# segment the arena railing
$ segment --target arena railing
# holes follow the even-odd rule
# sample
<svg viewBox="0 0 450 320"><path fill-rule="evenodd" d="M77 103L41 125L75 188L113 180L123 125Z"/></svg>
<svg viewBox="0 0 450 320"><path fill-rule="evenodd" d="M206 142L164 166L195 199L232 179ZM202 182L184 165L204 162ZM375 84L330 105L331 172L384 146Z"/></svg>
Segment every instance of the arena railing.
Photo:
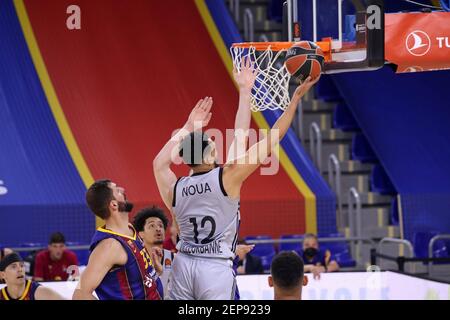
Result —
<svg viewBox="0 0 450 320"><path fill-rule="evenodd" d="M355 237L362 237L362 221L361 200L358 192L355 187L351 187L348 192L348 219L350 232L350 236ZM360 241L356 241L356 243L352 243L351 246L352 252L355 256L357 261L359 259L361 252L361 247L362 243Z"/></svg>
<svg viewBox="0 0 450 320"><path fill-rule="evenodd" d="M244 37L245 41L254 42L255 35L254 28L254 20L252 11L248 8L244 10Z"/></svg>
<svg viewBox="0 0 450 320"><path fill-rule="evenodd" d="M343 213L342 207L341 174L341 170L339 161L336 155L333 153L329 155L328 164L328 178L329 184L334 191L336 195L338 208L337 213L337 224L338 228L344 228Z"/></svg>
<svg viewBox="0 0 450 320"><path fill-rule="evenodd" d="M230 10L233 14L235 22L239 22L239 14L240 0L229 0L229 8Z"/></svg>
<svg viewBox="0 0 450 320"><path fill-rule="evenodd" d="M398 267L398 271L405 272L405 264L410 263L419 262L428 263L428 274L430 277L433 269L429 267L435 262L446 262L450 263L450 257L445 257L441 258L433 257L433 251L432 249L435 241L443 239L450 239L450 234L443 234L433 237L429 242L429 250L427 258L422 258L414 257L414 253L413 248L411 242L405 239L391 238L383 238L380 242L378 247L378 251L374 248L371 249L371 265L377 265L377 261L383 259L396 262ZM394 256L383 254L381 250L383 243L396 243L406 245L410 253L410 257L400 256Z"/></svg>
<svg viewBox="0 0 450 320"><path fill-rule="evenodd" d="M371 252L376 246L376 242L370 238L364 237L328 237L324 238L319 236L318 241L319 243L328 242L348 242L352 243L356 242L361 243L368 243L371 248ZM294 243L303 243L304 239L300 238L295 239L272 239L250 240L246 241L246 243L251 244L271 244ZM356 267L362 267L362 262L360 256L353 256L356 262ZM352 256L354 253L352 251Z"/></svg>
<svg viewBox="0 0 450 320"><path fill-rule="evenodd" d="M49 248L46 246L39 246L35 247L11 247L10 249L15 252L28 252L46 249ZM72 250L87 250L91 247L88 245L78 245L76 246L66 246L67 249Z"/></svg>
<svg viewBox="0 0 450 320"><path fill-rule="evenodd" d="M312 158L313 162L316 166L320 174L322 173L321 167L322 157L321 153L322 149L322 141L321 132L319 126L316 122L312 122L310 125L309 132L310 154Z"/></svg>
<svg viewBox="0 0 450 320"><path fill-rule="evenodd" d="M439 234L430 239L428 246L428 259L433 259L433 249L434 245L437 240L450 239L450 234ZM437 262L439 261L429 260L428 263L428 275L431 276L434 274L433 262ZM450 250L448 247L449 252L450 254Z"/></svg>

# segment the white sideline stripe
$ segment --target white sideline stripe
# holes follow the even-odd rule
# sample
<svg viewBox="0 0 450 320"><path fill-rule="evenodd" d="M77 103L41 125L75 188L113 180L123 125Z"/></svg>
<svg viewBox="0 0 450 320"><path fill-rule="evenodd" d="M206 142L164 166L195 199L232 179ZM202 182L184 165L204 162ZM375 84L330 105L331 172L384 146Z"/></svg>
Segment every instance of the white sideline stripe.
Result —
<svg viewBox="0 0 450 320"><path fill-rule="evenodd" d="M306 300L312 300L317 299L326 300L345 299L360 300L364 299L371 300L423 300L431 298L445 300L450 300L450 285L448 284L413 277L397 273L385 271L387 272L346 272L326 273L322 274L320 280L314 280L311 274L307 274L309 281L308 285L304 287L302 297ZM273 289L268 286L267 275L241 275L237 277L237 283L242 300L269 300L273 299ZM78 282L44 282L42 285L49 287L61 294L65 299L71 299L74 290ZM0 289L4 286L5 285L0 285Z"/></svg>

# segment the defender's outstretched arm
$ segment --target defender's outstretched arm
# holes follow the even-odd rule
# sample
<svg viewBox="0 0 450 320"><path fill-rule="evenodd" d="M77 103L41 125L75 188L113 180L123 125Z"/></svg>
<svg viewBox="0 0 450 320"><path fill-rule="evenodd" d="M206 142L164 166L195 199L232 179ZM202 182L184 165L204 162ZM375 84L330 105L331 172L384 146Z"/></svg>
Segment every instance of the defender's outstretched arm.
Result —
<svg viewBox="0 0 450 320"><path fill-rule="evenodd" d="M226 163L229 163L244 155L247 150L248 138L248 131L250 126L251 116L251 93L257 74L253 63L249 57L241 59L241 66L239 72L235 66L233 72L233 76L239 90L239 102L238 109L236 114L234 130L234 137L227 154L227 159Z"/></svg>

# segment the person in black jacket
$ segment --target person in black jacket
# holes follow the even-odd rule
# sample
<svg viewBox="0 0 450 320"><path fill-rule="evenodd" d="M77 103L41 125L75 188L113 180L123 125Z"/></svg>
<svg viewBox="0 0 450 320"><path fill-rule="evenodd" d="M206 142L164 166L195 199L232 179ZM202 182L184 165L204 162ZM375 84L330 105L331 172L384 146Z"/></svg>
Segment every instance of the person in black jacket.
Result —
<svg viewBox="0 0 450 320"><path fill-rule="evenodd" d="M248 245L244 242L241 242L239 246L237 246L236 252L236 256L239 257L238 265L237 270L237 274L263 274L264 272L263 266L260 258L249 253L254 247L254 245Z"/></svg>

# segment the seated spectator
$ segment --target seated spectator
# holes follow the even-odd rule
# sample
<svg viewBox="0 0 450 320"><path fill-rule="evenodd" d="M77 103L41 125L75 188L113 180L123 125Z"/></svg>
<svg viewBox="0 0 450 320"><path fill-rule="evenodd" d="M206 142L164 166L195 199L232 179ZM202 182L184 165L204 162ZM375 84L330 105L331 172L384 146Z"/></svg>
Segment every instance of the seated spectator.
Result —
<svg viewBox="0 0 450 320"><path fill-rule="evenodd" d="M283 251L276 255L272 261L271 266L271 274L268 278L269 286L274 288L274 300L301 300L302 294L302 287L307 285L308 281L307 277L304 274L304 264L302 259L295 251Z"/></svg>
<svg viewBox="0 0 450 320"><path fill-rule="evenodd" d="M0 261L7 255L13 253L13 251L11 249L3 247L0 246Z"/></svg>
<svg viewBox="0 0 450 320"><path fill-rule="evenodd" d="M0 261L7 255L11 253L13 253L13 251L11 249L3 247L0 246ZM3 284L4 282L4 281L0 276L0 284Z"/></svg>
<svg viewBox="0 0 450 320"><path fill-rule="evenodd" d="M67 272L68 267L73 265L77 266L78 262L76 254L65 247L65 239L63 233L57 232L51 235L48 247L48 249L40 252L36 255L36 258L34 272L34 281L66 281L70 275Z"/></svg>
<svg viewBox="0 0 450 320"><path fill-rule="evenodd" d="M6 286L0 290L0 300L61 300L63 299L58 293L47 287L42 286L38 283L31 280L26 280L24 262L18 253L12 253L5 256L0 262L0 277L5 281Z"/></svg>
<svg viewBox="0 0 450 320"><path fill-rule="evenodd" d="M253 249L255 245L247 245L243 240L236 248L236 259L237 265L236 274L264 274L264 269L260 258L249 253Z"/></svg>
<svg viewBox="0 0 450 320"><path fill-rule="evenodd" d="M316 235L312 234L306 234L304 238L303 245L303 256L302 256L305 266L305 272L309 272L313 273L314 279L320 279L320 274L324 272L333 272L339 270L339 265L335 260L331 260L331 253L329 250L321 251L319 247L319 243Z"/></svg>

